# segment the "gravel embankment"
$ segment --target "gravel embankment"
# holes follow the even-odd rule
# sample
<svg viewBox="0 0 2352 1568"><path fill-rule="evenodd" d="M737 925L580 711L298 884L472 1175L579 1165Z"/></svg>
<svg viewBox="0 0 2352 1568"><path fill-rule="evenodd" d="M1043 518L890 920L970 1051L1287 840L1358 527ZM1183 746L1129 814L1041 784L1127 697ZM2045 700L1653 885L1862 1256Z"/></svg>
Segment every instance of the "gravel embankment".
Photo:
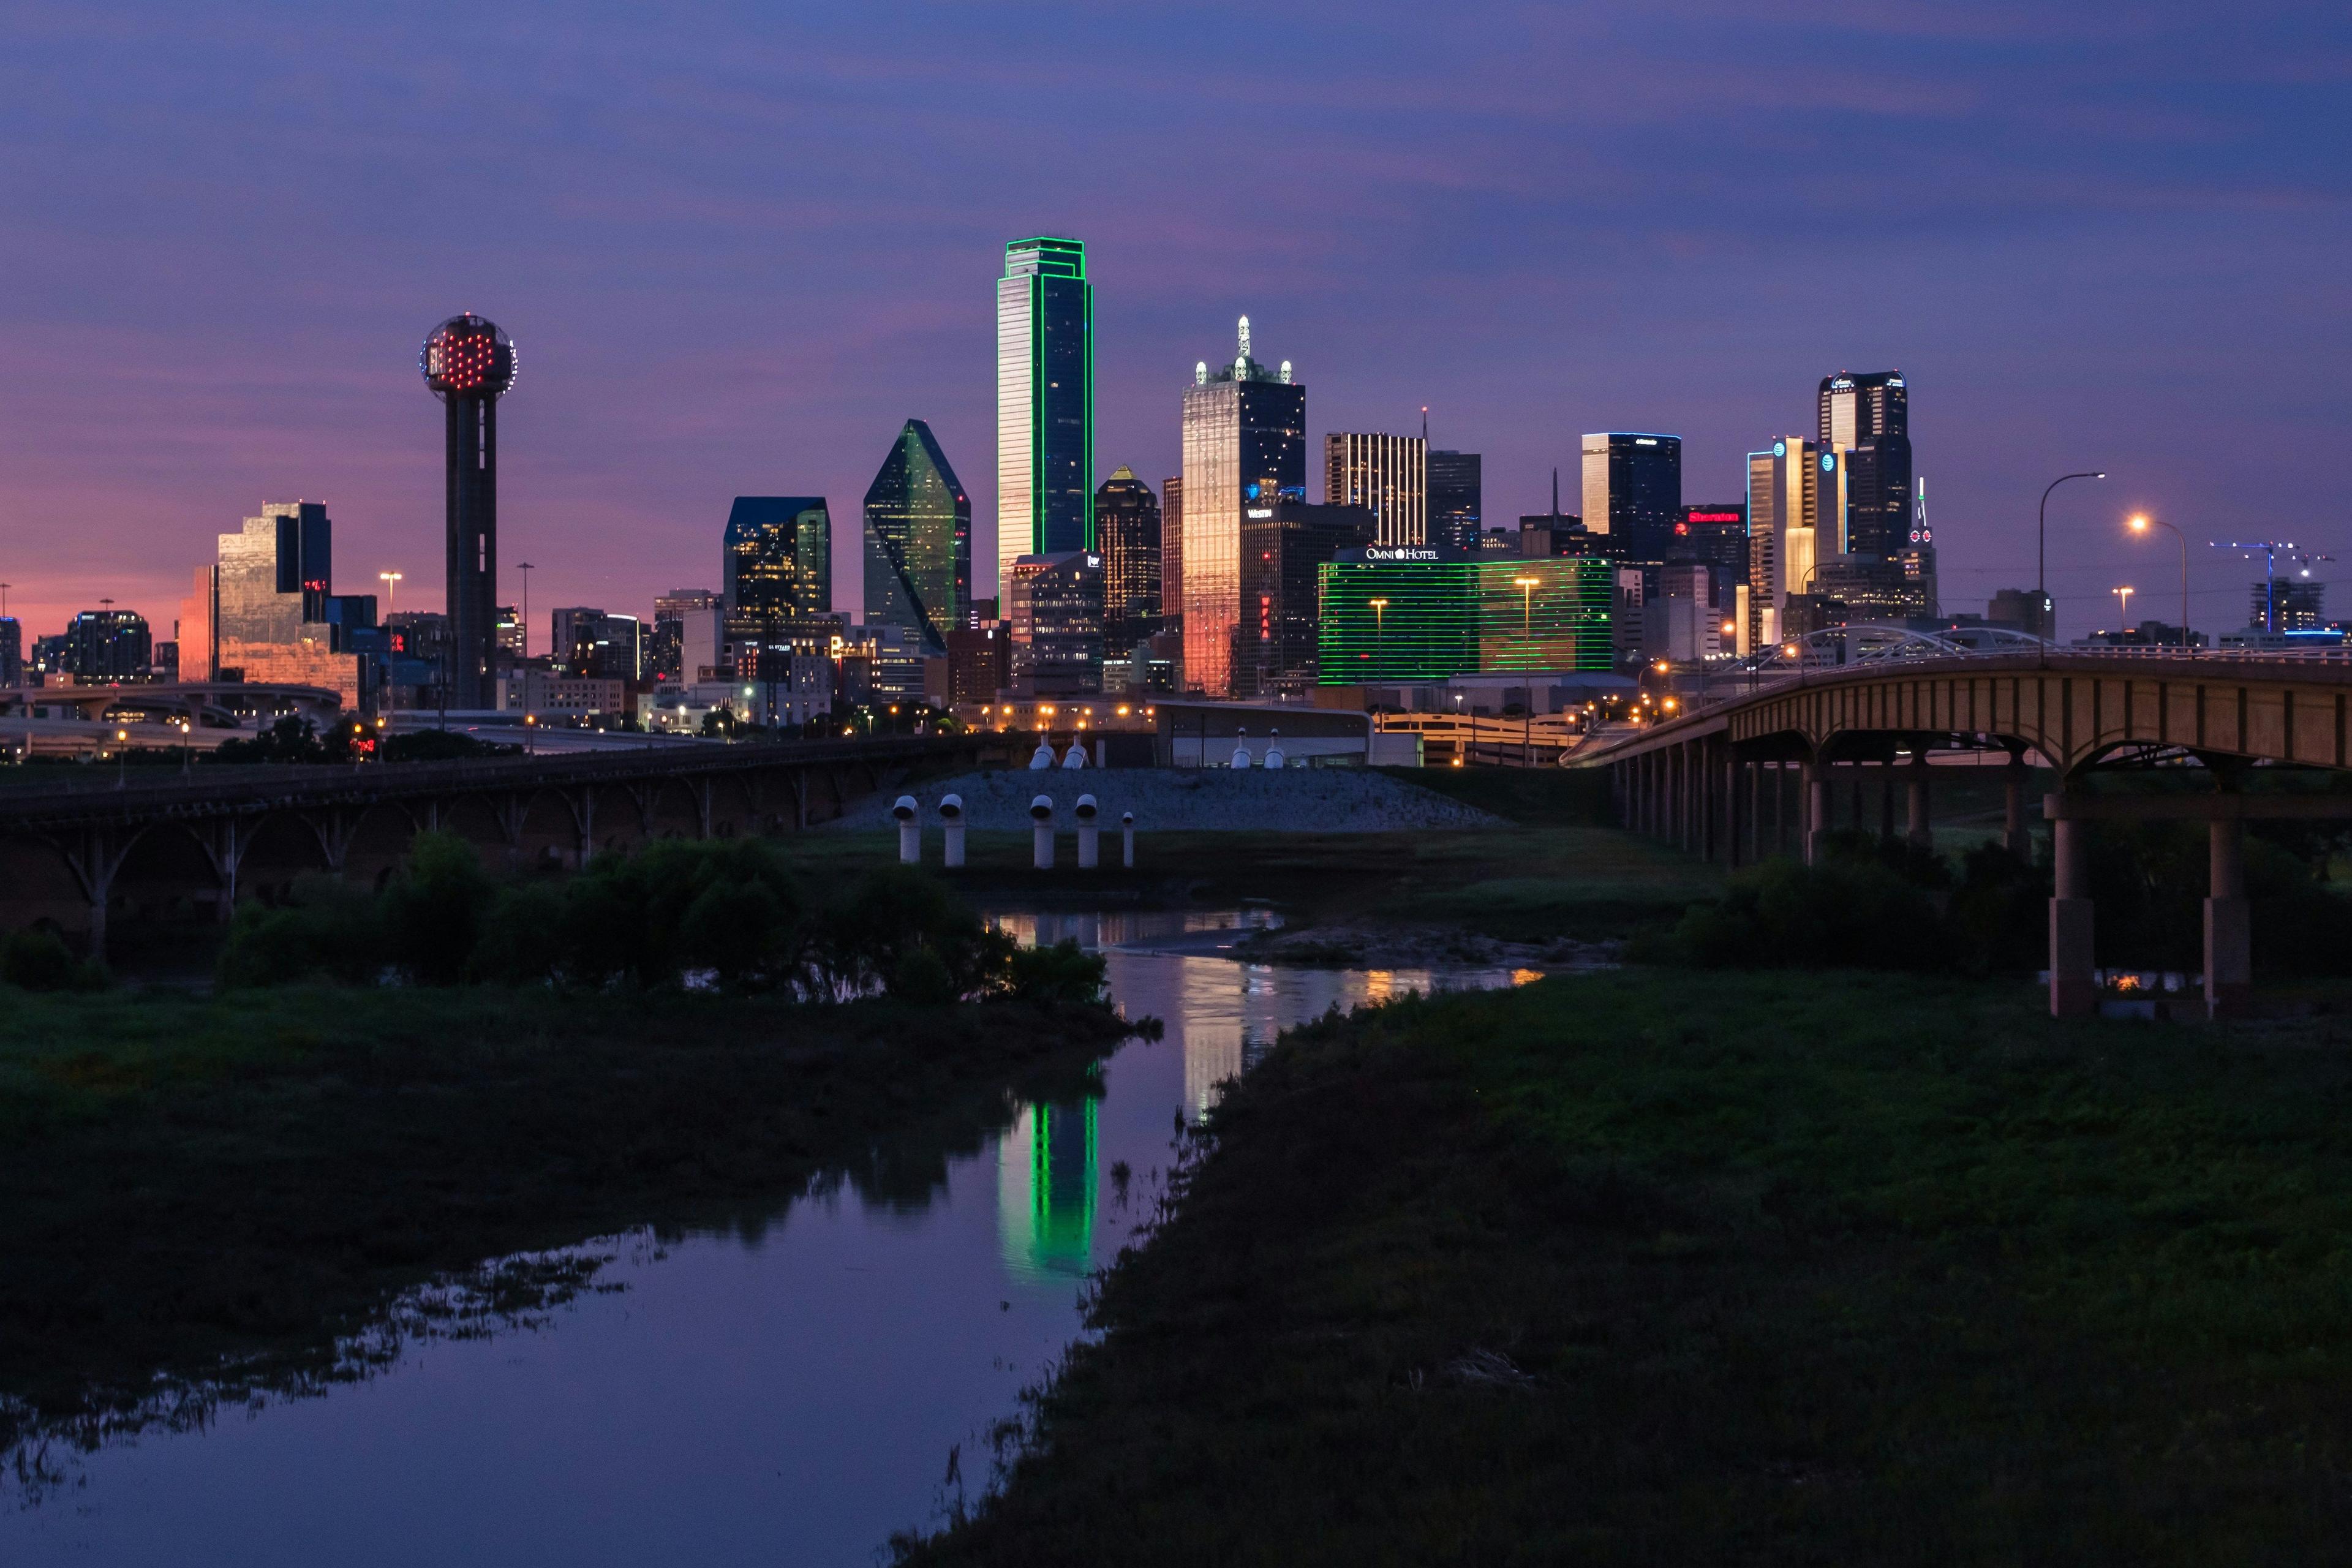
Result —
<svg viewBox="0 0 2352 1568"><path fill-rule="evenodd" d="M927 783L911 792L921 805L926 827L938 826L937 802L947 793L961 795L967 826L981 830L1030 827L1030 802L1039 793L1053 797L1057 826L1074 827L1073 809L1080 794L1095 795L1106 827L1117 826L1123 812L1134 812L1139 828L1175 830L1266 830L1331 833L1502 826L1500 818L1383 774L1351 769L1226 770L1092 769L974 773ZM859 803L829 828L867 830L893 826L891 807L900 791L889 790Z"/></svg>

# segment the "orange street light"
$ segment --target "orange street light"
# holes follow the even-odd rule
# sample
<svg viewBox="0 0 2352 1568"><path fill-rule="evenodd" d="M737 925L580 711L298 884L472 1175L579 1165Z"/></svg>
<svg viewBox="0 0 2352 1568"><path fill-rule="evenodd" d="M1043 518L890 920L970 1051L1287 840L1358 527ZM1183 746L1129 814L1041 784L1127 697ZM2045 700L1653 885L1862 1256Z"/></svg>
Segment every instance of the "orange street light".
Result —
<svg viewBox="0 0 2352 1568"><path fill-rule="evenodd" d="M2189 602L2187 563L2188 559L2185 536L2173 525L2142 512L2127 518L2127 525L2134 532L2146 536L2153 528L2161 528L2174 533L2179 548L2180 619L2183 648L2188 647Z"/></svg>

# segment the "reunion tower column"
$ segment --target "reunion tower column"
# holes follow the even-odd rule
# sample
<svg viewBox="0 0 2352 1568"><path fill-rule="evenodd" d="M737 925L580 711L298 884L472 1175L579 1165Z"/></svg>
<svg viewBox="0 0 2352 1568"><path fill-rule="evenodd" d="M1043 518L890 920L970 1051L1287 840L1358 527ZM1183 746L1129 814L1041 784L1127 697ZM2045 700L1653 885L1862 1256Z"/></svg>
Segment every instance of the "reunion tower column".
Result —
<svg viewBox="0 0 2352 1568"><path fill-rule="evenodd" d="M469 312L449 318L427 336L420 355L420 371L446 409L446 614L449 625L448 707L479 710L493 708L496 635L497 520L496 405L516 379L515 344L496 324Z"/></svg>

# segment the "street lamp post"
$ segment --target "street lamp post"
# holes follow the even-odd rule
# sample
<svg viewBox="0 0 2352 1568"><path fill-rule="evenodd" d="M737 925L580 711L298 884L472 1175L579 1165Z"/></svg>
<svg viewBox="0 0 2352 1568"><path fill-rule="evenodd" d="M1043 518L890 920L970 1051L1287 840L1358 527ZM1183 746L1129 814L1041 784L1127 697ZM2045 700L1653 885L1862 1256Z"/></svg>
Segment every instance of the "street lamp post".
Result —
<svg viewBox="0 0 2352 1568"><path fill-rule="evenodd" d="M1531 602L1533 586L1539 585L1540 578L1528 575L1520 575L1514 578L1515 584L1523 588L1523 640L1531 640Z"/></svg>
<svg viewBox="0 0 2352 1568"><path fill-rule="evenodd" d="M520 660L527 665L529 659L530 586L530 573L535 569L534 563L520 561L516 566L522 579L521 633Z"/></svg>
<svg viewBox="0 0 2352 1568"><path fill-rule="evenodd" d="M385 584L385 619L387 626L395 608L396 585L404 574L398 572L379 572L379 578Z"/></svg>
<svg viewBox="0 0 2352 1568"><path fill-rule="evenodd" d="M2189 632L2189 599L2186 536L2175 526L2142 512L2127 519L2131 531L2145 535L2151 528L2162 528L2174 533L2179 548L2179 574L2180 626L2184 651L2190 647Z"/></svg>
<svg viewBox="0 0 2352 1568"><path fill-rule="evenodd" d="M2119 600L2119 631L2128 631L2128 598L2136 591L2131 585L2121 585L2111 591Z"/></svg>
<svg viewBox="0 0 2352 1568"><path fill-rule="evenodd" d="M2038 511L2037 534L2037 595L2042 603L2042 611L2045 616L2049 614L2050 603L2046 588L2046 505L2051 493L2062 483L2079 479L2103 479L2107 477L2105 471L2080 471L2063 475L2052 481L2042 493Z"/></svg>

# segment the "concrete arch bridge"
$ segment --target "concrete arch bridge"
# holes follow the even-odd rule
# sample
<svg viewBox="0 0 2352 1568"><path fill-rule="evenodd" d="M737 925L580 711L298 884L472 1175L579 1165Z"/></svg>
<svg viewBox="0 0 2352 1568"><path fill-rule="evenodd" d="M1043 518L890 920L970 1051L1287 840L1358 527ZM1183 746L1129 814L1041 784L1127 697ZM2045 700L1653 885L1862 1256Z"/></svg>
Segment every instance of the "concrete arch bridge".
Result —
<svg viewBox="0 0 2352 1568"><path fill-rule="evenodd" d="M514 869L550 861L576 868L596 855L666 837L703 838L793 832L840 815L856 799L923 773L971 766L991 742L983 737L906 737L817 742L664 746L637 751L436 763L278 767L198 772L155 784L106 773L67 788L24 783L0 792L0 931L47 921L104 955L110 921L124 917L202 908L226 921L237 899L282 895L299 875L314 871L380 884L400 865L418 831L455 831L475 843L490 864Z"/></svg>
<svg viewBox="0 0 2352 1568"><path fill-rule="evenodd" d="M1622 822L1733 865L1778 850L1813 858L1832 822L1835 784L1877 770L1891 832L1895 780L1900 778L1908 837L1931 842L1930 793L1937 762L1991 761L2003 771L2007 840L2022 853L2028 831L2028 757L2055 773L2060 786L2039 804L2053 826L2056 887L2050 909L2052 1012L2076 1015L2095 1007L2084 823L2096 820L2193 820L2209 824L2210 889L2205 903L2205 979L2209 1005L2221 1012L2243 1003L2252 977L2242 849L2248 818L2352 818L2352 796L2338 781L2352 770L2352 661L2186 654L1931 649L1890 638L1878 655L1835 667L1796 667L1694 701L1682 716L1636 731L1595 735L1570 765L1608 768ZM2158 793L2119 792L2108 774L2179 769L2179 787Z"/></svg>

